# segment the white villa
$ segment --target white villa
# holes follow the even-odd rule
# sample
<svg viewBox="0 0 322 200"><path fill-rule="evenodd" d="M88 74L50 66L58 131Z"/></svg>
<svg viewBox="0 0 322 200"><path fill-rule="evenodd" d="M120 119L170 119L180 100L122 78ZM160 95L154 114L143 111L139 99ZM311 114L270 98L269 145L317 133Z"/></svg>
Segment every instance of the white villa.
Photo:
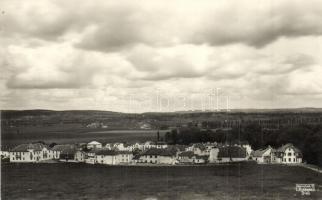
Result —
<svg viewBox="0 0 322 200"><path fill-rule="evenodd" d="M267 148L263 149L256 150L251 153L251 159L255 161L260 164L265 163L271 163L272 161L272 154L273 148L269 146Z"/></svg>
<svg viewBox="0 0 322 200"><path fill-rule="evenodd" d="M96 153L96 163L101 164L113 165L124 164L129 164L132 162L133 154L132 152L126 151L107 150L101 150L97 152Z"/></svg>
<svg viewBox="0 0 322 200"><path fill-rule="evenodd" d="M277 149L273 149L272 147L268 146L267 148L254 151L251 154L251 159L255 161L260 164L267 163L274 163L291 164L302 163L302 156L301 151L292 144L290 143L289 143Z"/></svg>
<svg viewBox="0 0 322 200"><path fill-rule="evenodd" d="M145 152L141 154L138 162L142 163L159 164L175 164L176 162L176 152L175 150L165 149L160 149L152 148L145 151Z"/></svg>
<svg viewBox="0 0 322 200"><path fill-rule="evenodd" d="M10 151L9 154L10 162L37 162L54 159L57 158L58 153L55 151L50 149L46 146L40 143L36 143L32 144L23 144L19 145Z"/></svg>
<svg viewBox="0 0 322 200"><path fill-rule="evenodd" d="M302 155L301 151L292 144L290 143L288 143L275 150L273 150L272 154L272 162L276 163L291 164L302 163Z"/></svg>

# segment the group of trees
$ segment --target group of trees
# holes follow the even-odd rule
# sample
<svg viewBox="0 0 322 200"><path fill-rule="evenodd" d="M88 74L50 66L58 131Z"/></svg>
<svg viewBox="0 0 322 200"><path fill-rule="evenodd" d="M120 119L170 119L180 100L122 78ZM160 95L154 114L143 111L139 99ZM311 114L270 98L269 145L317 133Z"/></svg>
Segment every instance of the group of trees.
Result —
<svg viewBox="0 0 322 200"><path fill-rule="evenodd" d="M275 130L264 129L257 124L250 124L245 126L231 129L232 130L226 130L220 129L216 131L199 129L198 127L190 127L175 129L165 134L165 141L170 144L186 144L204 142L216 142L225 143L223 142L232 143L238 141L248 141L254 150L267 147L268 145L277 148L286 143L292 143L302 151L304 161L321 166L322 166L322 125L306 125L304 124L293 127L289 127L281 129Z"/></svg>
<svg viewBox="0 0 322 200"><path fill-rule="evenodd" d="M258 126L254 126L254 125L246 127L243 131L246 140L251 144L253 148L257 149L265 147L269 145L276 148L284 144L288 143L292 143L302 151L304 161L321 166L322 166L322 125L307 125L303 124L293 127L285 128L278 130L270 131L272 130L263 130Z"/></svg>

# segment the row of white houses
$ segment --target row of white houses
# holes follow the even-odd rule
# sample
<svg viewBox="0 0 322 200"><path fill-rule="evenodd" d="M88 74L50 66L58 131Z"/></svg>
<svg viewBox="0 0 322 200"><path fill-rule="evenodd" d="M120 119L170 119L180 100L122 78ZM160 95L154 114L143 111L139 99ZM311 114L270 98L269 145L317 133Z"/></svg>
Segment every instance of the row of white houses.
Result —
<svg viewBox="0 0 322 200"><path fill-rule="evenodd" d="M260 149L252 152L251 155L251 159L255 160L258 163L280 163L289 164L302 163L302 155L301 151L292 144L290 143L289 143L284 145L279 148L275 149L270 146L264 149Z"/></svg>
<svg viewBox="0 0 322 200"><path fill-rule="evenodd" d="M302 155L299 149L291 144L286 144L279 148L274 149L270 146L264 149L253 151L249 144L229 144L205 143L191 144L190 146L178 145L169 145L162 143L144 142L146 143L135 143L130 145L122 143L107 144L104 146L98 142L94 141L85 145L86 147L84 150L84 145L73 145L69 144L61 145L57 145L50 149L45 145L39 143L31 144L23 144L19 145L7 153L11 162L42 162L50 160L54 160L62 162L82 162L92 164L105 164L110 165L133 164L195 164L230 162L236 162L240 161L253 160L259 163L279 163L290 164L302 162ZM134 152L135 149L140 150ZM4 155L3 151L0 155Z"/></svg>
<svg viewBox="0 0 322 200"><path fill-rule="evenodd" d="M164 142L160 142L162 141L157 142L147 141L143 143L135 142L137 143L108 143L104 145L101 143L96 141L92 141L87 144L87 149L106 149L124 151L132 151L136 149L143 151L148 149L155 148L160 149L164 149L168 147L168 145Z"/></svg>

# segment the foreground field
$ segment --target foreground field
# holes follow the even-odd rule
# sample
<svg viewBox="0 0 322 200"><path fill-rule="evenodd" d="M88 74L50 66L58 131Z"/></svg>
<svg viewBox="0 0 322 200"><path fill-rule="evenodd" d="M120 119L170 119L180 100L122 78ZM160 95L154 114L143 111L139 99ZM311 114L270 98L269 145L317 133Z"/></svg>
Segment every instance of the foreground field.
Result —
<svg viewBox="0 0 322 200"><path fill-rule="evenodd" d="M10 164L2 165L2 199L229 199L322 199L322 191L315 192L309 197L301 197L295 190L295 183L315 183L317 188L321 190L322 182L321 174L312 171L304 168L274 165L238 164L228 165L206 166L198 166L148 167L131 166L125 167L57 163L57 164Z"/></svg>

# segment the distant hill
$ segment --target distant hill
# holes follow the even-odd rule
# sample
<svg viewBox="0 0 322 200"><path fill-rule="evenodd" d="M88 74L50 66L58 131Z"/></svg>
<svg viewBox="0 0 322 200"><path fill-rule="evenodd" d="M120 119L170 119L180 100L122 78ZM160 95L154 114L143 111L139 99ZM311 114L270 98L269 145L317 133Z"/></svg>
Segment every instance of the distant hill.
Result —
<svg viewBox="0 0 322 200"><path fill-rule="evenodd" d="M193 125L199 125L210 128L227 127L235 126L238 123L250 123L254 122L268 126L276 127L285 126L302 123L322 123L322 108L291 108L289 109L234 109L228 112L192 111L164 112L132 113L124 113L108 111L92 110L67 110L63 111L47 110L5 110L1 111L1 122L3 126L11 126L46 125L46 126L54 124L79 124L82 126L86 126L91 123L101 123L111 128L120 128L133 129L140 128L141 124L146 124L152 128L164 128L176 126L186 125L189 123Z"/></svg>

